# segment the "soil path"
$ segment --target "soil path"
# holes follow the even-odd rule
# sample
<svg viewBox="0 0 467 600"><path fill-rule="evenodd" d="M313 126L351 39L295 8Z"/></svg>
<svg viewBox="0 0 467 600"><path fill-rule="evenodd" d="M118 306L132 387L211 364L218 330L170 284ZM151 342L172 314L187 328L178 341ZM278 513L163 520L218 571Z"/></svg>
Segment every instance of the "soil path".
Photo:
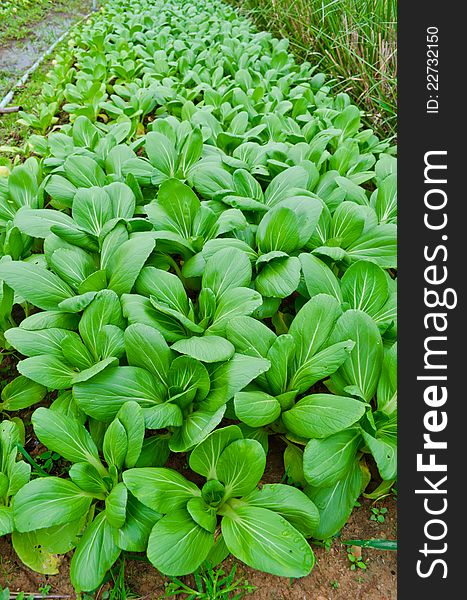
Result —
<svg viewBox="0 0 467 600"><path fill-rule="evenodd" d="M79 4L73 12L65 12L60 8L51 8L44 16L42 20L30 26L27 36L22 39L11 41L0 47L0 99L5 95L22 75L47 49L50 45L69 29L71 25L90 12L92 0L85 0Z"/></svg>

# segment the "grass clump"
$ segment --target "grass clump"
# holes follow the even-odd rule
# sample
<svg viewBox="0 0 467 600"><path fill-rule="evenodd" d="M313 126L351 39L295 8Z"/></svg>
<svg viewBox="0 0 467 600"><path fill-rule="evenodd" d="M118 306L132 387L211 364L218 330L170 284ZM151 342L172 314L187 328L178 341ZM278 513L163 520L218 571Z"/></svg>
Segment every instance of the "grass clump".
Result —
<svg viewBox="0 0 467 600"><path fill-rule="evenodd" d="M293 51L300 57L315 63L319 61L321 69L335 77L337 91L346 91L368 112L367 121L382 135L394 135L396 128L397 68L396 55L397 33L397 0L240 0L240 4L260 26L265 27L277 34L289 38Z"/></svg>

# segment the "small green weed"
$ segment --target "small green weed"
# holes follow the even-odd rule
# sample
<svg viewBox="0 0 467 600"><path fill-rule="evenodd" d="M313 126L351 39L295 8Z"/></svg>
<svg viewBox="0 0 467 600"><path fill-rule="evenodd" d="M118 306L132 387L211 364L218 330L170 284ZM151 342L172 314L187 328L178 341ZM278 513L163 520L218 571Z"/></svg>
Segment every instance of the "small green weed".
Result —
<svg viewBox="0 0 467 600"><path fill-rule="evenodd" d="M164 598L172 598L182 594L186 594L186 600L238 600L246 595L254 592L257 589L244 580L239 579L235 579L236 569L235 564L227 576L222 568L210 568L203 572L199 572L194 574L196 589L190 587L176 577L171 577L171 582L167 584Z"/></svg>
<svg viewBox="0 0 467 600"><path fill-rule="evenodd" d="M34 596L30 595L25 595L25 593L21 592L13 597L11 595L9 588L3 588L0 584L0 600L14 600L28 600L34 600Z"/></svg>
<svg viewBox="0 0 467 600"><path fill-rule="evenodd" d="M358 569L364 570L368 569L365 560L362 559L361 555L359 555L354 551L348 551L347 556L350 563L350 568L353 572L354 571Z"/></svg>
<svg viewBox="0 0 467 600"><path fill-rule="evenodd" d="M43 470L49 473L57 471L57 463L61 458L59 454L55 452L49 451L45 451L36 457L38 463L41 464Z"/></svg>
<svg viewBox="0 0 467 600"><path fill-rule="evenodd" d="M384 507L382 508L372 507L371 509L371 513L370 520L379 522L380 523L384 523L385 521L385 515L387 514L388 510L388 509Z"/></svg>

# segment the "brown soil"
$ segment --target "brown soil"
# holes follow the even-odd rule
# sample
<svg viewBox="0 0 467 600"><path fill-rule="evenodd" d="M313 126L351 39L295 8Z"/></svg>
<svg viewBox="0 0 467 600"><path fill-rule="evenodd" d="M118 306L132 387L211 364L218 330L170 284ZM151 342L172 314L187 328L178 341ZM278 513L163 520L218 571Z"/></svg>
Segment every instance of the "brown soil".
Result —
<svg viewBox="0 0 467 600"><path fill-rule="evenodd" d="M336 540L330 550L314 546L316 565L311 574L305 578L291 581L252 570L232 558L228 558L222 565L227 573L233 565L237 564L237 577L243 578L258 589L246 597L258 600L396 600L396 553L363 548L362 555L368 569L352 571L347 556L348 547ZM59 574L55 576L44 576L32 572L18 560L7 538L0 538L0 586L9 587L12 592L36 592L44 585L50 585L50 594L75 597L68 575L70 556L65 556ZM341 540L379 538L396 539L396 504L393 498L388 498L377 505L388 507L385 522L381 524L370 520L372 503L363 499L361 507L356 509L341 534ZM128 587L139 597L154 600L162 598L164 594L164 584L167 580L145 562L127 559L125 567L125 579Z"/></svg>

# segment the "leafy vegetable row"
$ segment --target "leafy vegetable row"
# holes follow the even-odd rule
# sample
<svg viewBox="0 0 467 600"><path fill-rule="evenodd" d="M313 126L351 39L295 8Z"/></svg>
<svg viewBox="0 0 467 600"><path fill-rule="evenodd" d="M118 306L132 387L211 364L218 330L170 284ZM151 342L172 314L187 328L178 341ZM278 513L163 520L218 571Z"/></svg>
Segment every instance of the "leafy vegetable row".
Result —
<svg viewBox="0 0 467 600"><path fill-rule="evenodd" d="M0 427L0 535L11 534L14 548L26 566L43 573L57 573L60 556L74 548L70 577L77 591L93 591L122 551L145 552L156 569L173 576L191 573L207 561L215 565L231 553L250 566L279 576L300 577L310 572L315 558L306 538L324 539L339 531L370 479L367 457L372 454L385 487L396 478L396 182L394 149L360 126L360 113L345 94L332 96L323 76L307 63L297 65L287 51L287 42L253 30L251 24L220 1L111 0L102 12L81 28L68 50L59 56L43 93L45 105L37 115L22 115L23 121L43 134L29 137L30 157L0 180L0 327L4 349L20 356L18 377L2 388L0 408L5 417ZM39 403L31 422L39 442L68 461L67 476L43 476L26 461L24 424L15 414ZM288 483L261 484L271 436L282 440ZM172 453L188 453L189 473L174 471Z"/></svg>

